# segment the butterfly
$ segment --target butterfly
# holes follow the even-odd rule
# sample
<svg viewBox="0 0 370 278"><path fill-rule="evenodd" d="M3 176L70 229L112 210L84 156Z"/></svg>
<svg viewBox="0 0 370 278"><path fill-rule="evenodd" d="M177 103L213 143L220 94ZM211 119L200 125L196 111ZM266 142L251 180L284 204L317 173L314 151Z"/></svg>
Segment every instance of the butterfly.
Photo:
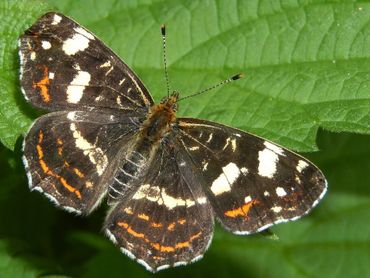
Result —
<svg viewBox="0 0 370 278"><path fill-rule="evenodd" d="M21 89L26 99L34 106L50 112L35 120L25 137L23 149L23 158L31 190L41 192L59 207L76 214L89 215L105 198L110 208L104 224L104 229L109 238L127 255L153 272L170 267L188 264L201 258L211 243L216 218L226 230L236 234L248 234L260 232L275 224L297 219L306 214L321 200L327 190L327 183L321 171L305 158L269 141L241 130L206 120L175 117L180 93L174 92L155 104L150 94L138 77L122 60L89 31L71 19L59 13L49 12L36 21L20 38L19 43ZM229 81L240 78L234 75Z"/></svg>

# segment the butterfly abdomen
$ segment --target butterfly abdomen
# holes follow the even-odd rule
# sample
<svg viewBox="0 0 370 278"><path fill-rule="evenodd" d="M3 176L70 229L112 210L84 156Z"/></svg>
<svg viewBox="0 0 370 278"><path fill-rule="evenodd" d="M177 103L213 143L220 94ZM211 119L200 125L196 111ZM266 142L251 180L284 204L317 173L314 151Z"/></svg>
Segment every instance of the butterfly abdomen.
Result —
<svg viewBox="0 0 370 278"><path fill-rule="evenodd" d="M125 192L130 189L138 178L143 168L146 164L147 160L147 151L144 149L135 147L125 155L115 173L113 183L109 187L109 196L108 203L121 199Z"/></svg>
<svg viewBox="0 0 370 278"><path fill-rule="evenodd" d="M149 165L152 159L155 155L163 139L171 130L172 124L176 119L175 111L173 108L173 98L170 97L163 102L159 104L152 106L149 113L138 134L136 139L136 143L130 148L128 150L115 175L113 184L109 188L109 202L119 199L126 191L134 186L136 180L145 172L144 165Z"/></svg>

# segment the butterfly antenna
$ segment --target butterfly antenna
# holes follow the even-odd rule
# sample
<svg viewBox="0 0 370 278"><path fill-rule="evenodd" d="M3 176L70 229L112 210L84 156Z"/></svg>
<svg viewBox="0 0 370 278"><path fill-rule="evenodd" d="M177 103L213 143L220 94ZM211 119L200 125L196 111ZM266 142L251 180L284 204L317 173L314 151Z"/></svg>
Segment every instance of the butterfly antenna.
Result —
<svg viewBox="0 0 370 278"><path fill-rule="evenodd" d="M167 97L169 97L170 93L170 86L168 72L167 67L167 63L166 46L166 27L163 23L161 26L161 30L163 45L163 61L164 65L165 77L167 89Z"/></svg>
<svg viewBox="0 0 370 278"><path fill-rule="evenodd" d="M181 99L182 100L192 97L205 93L218 87L231 82L235 81L244 77L244 75L243 73L239 73L239 74L233 76L219 83L205 89L190 95L184 97L177 100L178 103Z"/></svg>

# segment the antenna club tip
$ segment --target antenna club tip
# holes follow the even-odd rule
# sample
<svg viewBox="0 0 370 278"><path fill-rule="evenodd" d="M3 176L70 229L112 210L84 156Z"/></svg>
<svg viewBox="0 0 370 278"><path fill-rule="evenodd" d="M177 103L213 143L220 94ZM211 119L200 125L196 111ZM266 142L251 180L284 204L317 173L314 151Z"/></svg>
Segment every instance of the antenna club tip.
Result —
<svg viewBox="0 0 370 278"><path fill-rule="evenodd" d="M231 79L234 81L242 78L246 75L244 73L240 73L238 74L231 77Z"/></svg>
<svg viewBox="0 0 370 278"><path fill-rule="evenodd" d="M161 30L162 36L165 36L166 31L166 27L165 24L162 24L161 26Z"/></svg>

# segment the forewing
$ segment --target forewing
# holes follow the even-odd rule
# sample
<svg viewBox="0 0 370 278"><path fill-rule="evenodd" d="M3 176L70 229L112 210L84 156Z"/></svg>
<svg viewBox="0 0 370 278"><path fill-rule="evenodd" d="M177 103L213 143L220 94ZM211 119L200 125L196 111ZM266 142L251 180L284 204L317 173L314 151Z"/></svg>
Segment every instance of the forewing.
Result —
<svg viewBox="0 0 370 278"><path fill-rule="evenodd" d="M125 111L130 111L149 106L153 104L152 98L140 80L127 65L95 36L77 23L61 14L52 12L44 15L21 36L19 42L19 53L21 61L21 72L20 79L22 90L26 98L35 106L50 110L88 110L92 107L98 107L118 109Z"/></svg>
<svg viewBox="0 0 370 278"><path fill-rule="evenodd" d="M140 182L137 188L118 203L107 216L105 228L108 235L114 243L121 247L122 252L143 265L149 270L154 272L172 266L184 265L201 258L211 241L213 230L213 211L199 183L195 178L186 162L178 151L166 147L158 152L146 175Z"/></svg>
<svg viewBox="0 0 370 278"><path fill-rule="evenodd" d="M327 187L325 178L319 169L309 161L294 153L261 138L227 126L207 121L195 119L179 119L179 126L180 142L190 158L196 169L194 173L201 182L211 202L217 217L226 229L238 234L245 234L257 232L277 223L296 219L309 212L323 196Z"/></svg>
<svg viewBox="0 0 370 278"><path fill-rule="evenodd" d="M60 207L73 212L86 214L93 210L105 194L113 174L116 169L116 163L121 152L136 130L138 118L114 116L103 111L96 112L79 111L69 112L53 112L38 118L29 130L24 142L24 161L29 181L30 189L40 191Z"/></svg>

